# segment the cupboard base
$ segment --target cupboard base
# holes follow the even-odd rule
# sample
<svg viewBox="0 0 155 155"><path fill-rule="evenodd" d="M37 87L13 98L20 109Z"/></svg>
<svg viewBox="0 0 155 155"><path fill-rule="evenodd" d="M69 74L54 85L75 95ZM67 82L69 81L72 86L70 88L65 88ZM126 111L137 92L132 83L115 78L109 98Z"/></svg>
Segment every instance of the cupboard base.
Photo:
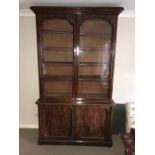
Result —
<svg viewBox="0 0 155 155"><path fill-rule="evenodd" d="M46 138L39 138L38 140L38 144L41 145L47 144L60 145L72 145L87 146L101 146L112 147L112 139L107 140L97 141L98 140L94 141L95 140L91 141L89 139L89 141L73 140L58 140Z"/></svg>
<svg viewBox="0 0 155 155"><path fill-rule="evenodd" d="M111 147L112 145L111 132L111 123L112 109L113 105L111 101L111 104L107 102L99 103L96 100L96 104L92 103L91 102L87 103L86 102L81 105L78 105L78 103L66 103L62 103L50 101L38 101L37 104L38 104L39 118L39 138L38 143L41 144L51 144L74 145L79 145L102 146L106 146Z"/></svg>

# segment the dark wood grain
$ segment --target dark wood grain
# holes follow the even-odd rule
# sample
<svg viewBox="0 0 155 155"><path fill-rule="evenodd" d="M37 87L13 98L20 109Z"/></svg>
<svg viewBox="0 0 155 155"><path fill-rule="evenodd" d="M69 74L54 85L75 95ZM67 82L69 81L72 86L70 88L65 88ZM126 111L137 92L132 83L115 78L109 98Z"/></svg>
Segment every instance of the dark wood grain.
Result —
<svg viewBox="0 0 155 155"><path fill-rule="evenodd" d="M96 106L94 105L90 106L84 105L86 106L80 106L76 107L75 114L76 120L75 118L76 130L76 138L79 139L104 139L104 138L107 134L108 127L107 129L108 118L107 117L109 116L108 111L109 110L101 106Z"/></svg>
<svg viewBox="0 0 155 155"><path fill-rule="evenodd" d="M38 58L39 80L39 86L40 96L36 103L38 104L39 126L39 144L61 144L84 145L112 146L111 129L113 102L112 97L113 79L115 54L116 38L117 22L118 14L124 9L121 7L67 7L33 6L31 8L36 15L37 36ZM106 42L110 43L108 69L107 76L105 77L101 75L101 68L104 64L96 55L102 56L103 47L99 46L102 42L103 45ZM88 29L82 26L88 21L94 21L94 23L101 21L108 24L111 31L99 31L96 27L94 32L89 31L92 27ZM95 38L99 40L94 43L89 42L90 37L91 39ZM79 56L79 51L86 52L86 55ZM86 44L81 45L81 38ZM57 21L58 26L53 22Z"/></svg>
<svg viewBox="0 0 155 155"><path fill-rule="evenodd" d="M48 13L47 14L53 13L51 14L56 13L62 14L62 13L66 14L70 13L74 14L72 13L81 14L102 14L109 15L113 14L117 15L123 11L125 9L122 7L66 7L50 6L32 6L31 9L37 14L41 13L42 14Z"/></svg>
<svg viewBox="0 0 155 155"><path fill-rule="evenodd" d="M41 122L42 131L40 137L46 137L62 139L71 138L72 136L72 106L66 105L50 105L44 104L38 107L41 109L40 116L43 120Z"/></svg>

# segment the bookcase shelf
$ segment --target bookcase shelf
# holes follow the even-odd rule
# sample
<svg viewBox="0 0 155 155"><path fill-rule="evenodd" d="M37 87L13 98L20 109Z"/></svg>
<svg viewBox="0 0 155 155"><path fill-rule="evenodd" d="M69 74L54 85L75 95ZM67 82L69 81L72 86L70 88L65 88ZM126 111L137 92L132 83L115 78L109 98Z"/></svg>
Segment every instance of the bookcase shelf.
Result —
<svg viewBox="0 0 155 155"><path fill-rule="evenodd" d="M80 75L79 78L79 80L95 80L104 81L108 81L108 78L104 78L100 76L95 75L97 76L88 76Z"/></svg>
<svg viewBox="0 0 155 155"><path fill-rule="evenodd" d="M109 33L99 33L95 32L97 33L85 32L81 32L80 35L80 37L91 37L102 38L100 39L105 38L111 39L109 38L111 38L111 34Z"/></svg>
<svg viewBox="0 0 155 155"><path fill-rule="evenodd" d="M46 46L42 48L44 49L44 51L58 52L60 51L60 52L64 51L62 52L72 52L73 50L73 48L71 47L54 47L50 46L52 47L48 46L49 47Z"/></svg>
<svg viewBox="0 0 155 155"><path fill-rule="evenodd" d="M79 62L79 66L85 66L89 65L87 66L92 65L98 65L103 66L104 64L108 64L110 63L98 62Z"/></svg>
<svg viewBox="0 0 155 155"><path fill-rule="evenodd" d="M72 76L68 76L64 75L58 76L44 75L43 79L46 80L51 80L52 81L57 80L64 81L62 80L67 81L72 81L73 79L73 77Z"/></svg>
<svg viewBox="0 0 155 155"><path fill-rule="evenodd" d="M52 34L50 35L57 34L67 34L68 35L69 34L73 34L73 32L69 31L58 31L54 30L50 29L52 30L48 29L45 29L44 28L43 33L48 34Z"/></svg>
<svg viewBox="0 0 155 155"><path fill-rule="evenodd" d="M44 64L53 65L73 65L73 62L60 62L56 61L58 62L50 61L43 61Z"/></svg>

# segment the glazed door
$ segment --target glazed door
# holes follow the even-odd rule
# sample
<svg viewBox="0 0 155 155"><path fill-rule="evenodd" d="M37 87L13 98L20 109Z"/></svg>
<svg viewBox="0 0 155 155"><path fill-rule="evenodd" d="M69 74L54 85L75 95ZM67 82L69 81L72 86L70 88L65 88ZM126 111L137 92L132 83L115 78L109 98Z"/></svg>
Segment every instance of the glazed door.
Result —
<svg viewBox="0 0 155 155"><path fill-rule="evenodd" d="M81 15L79 19L80 19L79 24L80 25L79 30L79 47L77 53L78 51L78 75L79 97L90 98L107 98L108 96L109 85L110 75L110 56L111 48L112 32L112 28L110 23L101 16L102 18L94 16L85 15Z"/></svg>
<svg viewBox="0 0 155 155"><path fill-rule="evenodd" d="M67 15L66 16L49 14L50 15L44 15L42 25L40 29L41 37L40 36L41 40L40 43L42 44L39 55L40 57L40 74L41 80L40 78L41 84L40 82L41 92L41 96L44 98L67 97L71 97L74 96L74 70L73 72L74 66L73 68L74 62L74 56L73 51L74 47L73 38L74 37L73 32L74 23L73 16Z"/></svg>
<svg viewBox="0 0 155 155"><path fill-rule="evenodd" d="M103 139L107 136L110 130L109 127L110 121L109 116L110 118L110 111L106 108L102 106L90 105L82 105L80 106L76 106L75 111L75 129L76 139L84 140Z"/></svg>

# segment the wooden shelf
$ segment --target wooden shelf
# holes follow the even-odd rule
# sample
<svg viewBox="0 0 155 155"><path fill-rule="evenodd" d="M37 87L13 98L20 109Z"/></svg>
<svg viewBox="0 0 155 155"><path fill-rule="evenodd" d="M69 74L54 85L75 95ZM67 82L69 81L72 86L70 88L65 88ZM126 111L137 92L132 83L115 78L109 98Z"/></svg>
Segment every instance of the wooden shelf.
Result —
<svg viewBox="0 0 155 155"><path fill-rule="evenodd" d="M97 81L95 80L104 81L108 81L108 78L103 78L100 76L90 76L80 75L79 78L79 80L93 80Z"/></svg>
<svg viewBox="0 0 155 155"><path fill-rule="evenodd" d="M91 32L82 32L81 31L80 36L92 37L96 37L107 38L111 38L111 34L109 33L104 33L100 32L102 33L98 32L93 33Z"/></svg>
<svg viewBox="0 0 155 155"><path fill-rule="evenodd" d="M73 65L73 62L59 62L47 61L43 61L44 64L53 65Z"/></svg>
<svg viewBox="0 0 155 155"><path fill-rule="evenodd" d="M72 81L73 79L73 77L71 76L54 76L48 75L44 75L43 78L45 80L52 80L53 82L53 80L57 81L61 80L59 81L64 81L62 80L67 81Z"/></svg>
<svg viewBox="0 0 155 155"><path fill-rule="evenodd" d="M101 65L101 66L105 64L106 63L100 62L79 62L79 66L92 65ZM107 62L106 64L108 64Z"/></svg>
<svg viewBox="0 0 155 155"><path fill-rule="evenodd" d="M72 52L73 51L73 47L43 47L44 52L45 51L49 51L53 52L57 51L64 52ZM82 51L88 52L86 51L93 52L104 52L104 48L94 47L83 47L85 48L80 48L81 52Z"/></svg>
<svg viewBox="0 0 155 155"><path fill-rule="evenodd" d="M59 52L57 51L64 52L72 52L73 51L73 47L43 47L43 50L46 51L57 52L55 51Z"/></svg>
<svg viewBox="0 0 155 155"><path fill-rule="evenodd" d="M45 29L44 28L43 33L47 34L45 33L53 35L58 34L73 34L73 32L69 31L60 31L54 30L50 29L52 30L48 29Z"/></svg>
<svg viewBox="0 0 155 155"><path fill-rule="evenodd" d="M80 81L81 86L82 85L85 85L85 83L88 87L89 85L90 83L90 85L94 83L95 86L98 82L98 86L99 85L105 89L106 89L110 86L108 86L108 82L107 81L103 81L93 80L94 81L90 80L84 80ZM89 90L90 89L86 90L89 91Z"/></svg>
<svg viewBox="0 0 155 155"><path fill-rule="evenodd" d="M45 80L57 80L55 81L59 80L62 81L60 80L64 81L62 80L67 81L72 81L73 79L73 77L71 76L66 76L64 75L58 76L44 75L43 78ZM106 82L107 81L108 83L108 78L101 78L101 76L86 76L80 75L79 78L80 81L102 81Z"/></svg>
<svg viewBox="0 0 155 155"><path fill-rule="evenodd" d="M95 36L96 37L97 36L98 37L111 38L111 34L109 33L95 32L94 33L90 32L82 32L81 31L80 36L93 36L91 37ZM53 35L56 34L73 34L73 32L69 31L60 31L54 30L50 29L52 30L48 29L44 29L43 32L43 33L47 34L45 33Z"/></svg>
<svg viewBox="0 0 155 155"><path fill-rule="evenodd" d="M104 48L96 47L84 47L80 48L81 51L85 51L88 52L86 51L93 52L104 52ZM110 52L110 51L109 50L109 52Z"/></svg>

